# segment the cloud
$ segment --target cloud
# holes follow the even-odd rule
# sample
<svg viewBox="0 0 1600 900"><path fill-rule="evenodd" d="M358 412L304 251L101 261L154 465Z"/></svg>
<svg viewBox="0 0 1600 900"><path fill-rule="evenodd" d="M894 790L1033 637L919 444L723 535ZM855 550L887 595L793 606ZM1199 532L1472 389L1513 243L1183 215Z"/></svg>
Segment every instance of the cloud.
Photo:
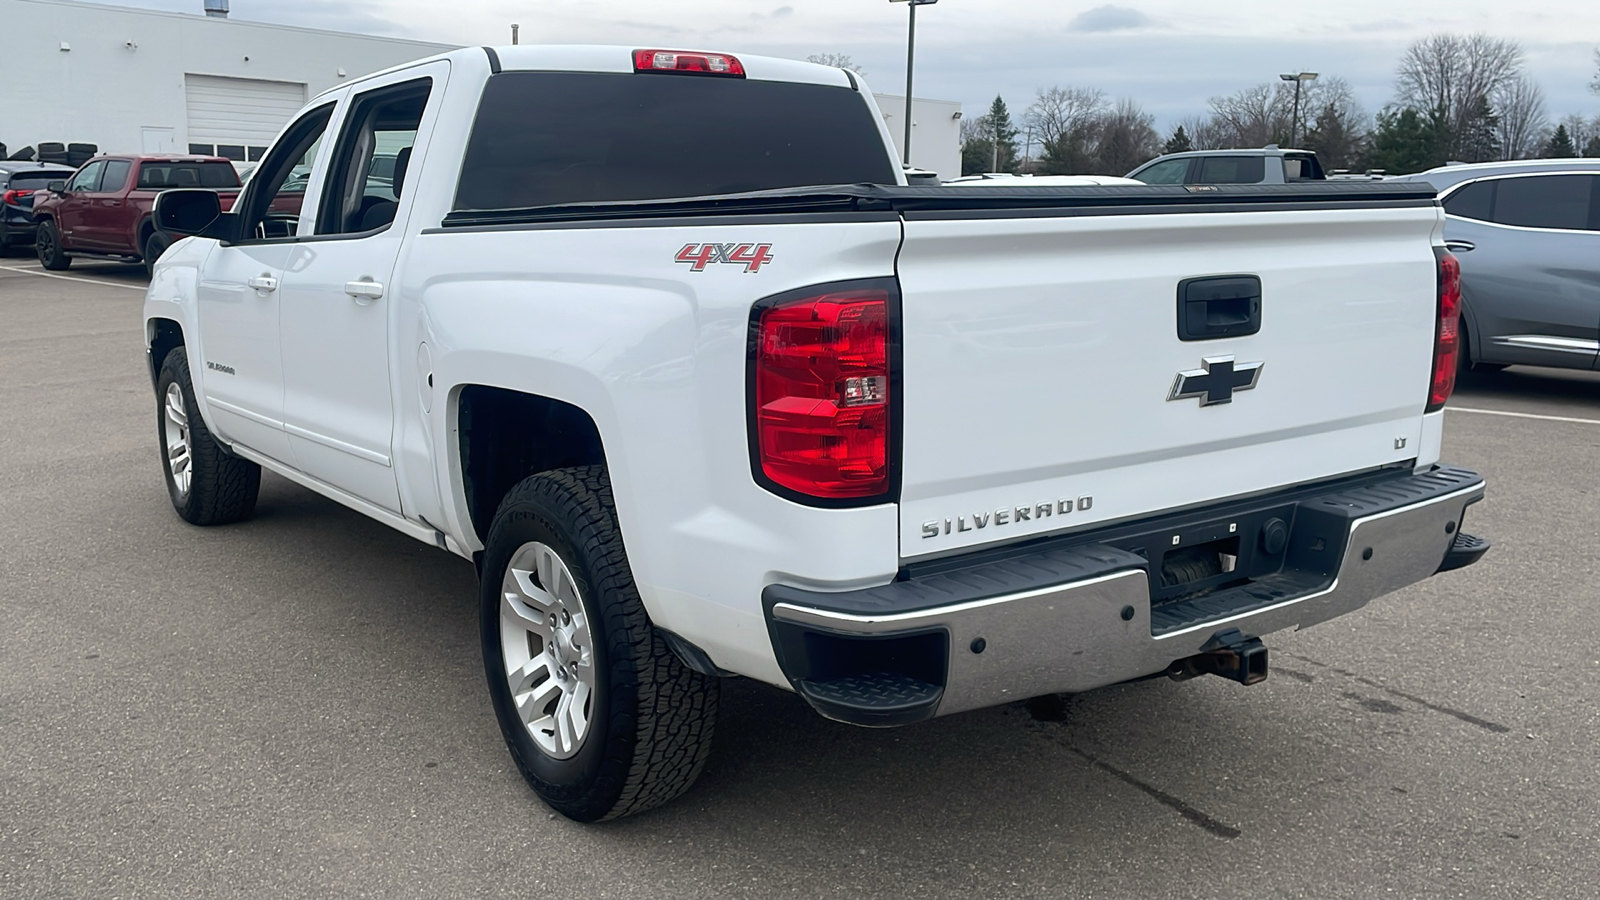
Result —
<svg viewBox="0 0 1600 900"><path fill-rule="evenodd" d="M1142 28L1152 23L1150 17L1136 9L1108 4L1085 11L1074 18L1067 26L1069 31L1084 32L1106 32Z"/></svg>

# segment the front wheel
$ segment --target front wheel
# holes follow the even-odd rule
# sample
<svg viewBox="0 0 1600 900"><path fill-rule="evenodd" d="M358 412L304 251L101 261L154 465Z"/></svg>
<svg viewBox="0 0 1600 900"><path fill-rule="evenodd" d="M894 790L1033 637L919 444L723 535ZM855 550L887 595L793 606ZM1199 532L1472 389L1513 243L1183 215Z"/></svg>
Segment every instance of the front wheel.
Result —
<svg viewBox="0 0 1600 900"><path fill-rule="evenodd" d="M158 435L169 496L178 515L192 524L206 526L226 524L247 518L256 507L261 473L259 465L231 455L212 437L197 408L185 347L174 348L164 360L158 379Z"/></svg>
<svg viewBox="0 0 1600 900"><path fill-rule="evenodd" d="M556 470L522 480L503 500L490 528L481 571L481 637L490 694L507 746L525 779L550 807L576 821L590 822L621 817L659 806L685 792L699 776L709 753L719 697L719 682L686 668L652 626L633 581L614 514L611 487L603 466Z"/></svg>
<svg viewBox="0 0 1600 900"><path fill-rule="evenodd" d="M73 262L62 247L59 233L53 220L46 219L38 226L36 238L36 252L42 266L47 270L60 271L68 269Z"/></svg>
<svg viewBox="0 0 1600 900"><path fill-rule="evenodd" d="M160 231L156 231L149 236L144 245L143 252L143 262L148 276L153 277L155 264L172 245L172 239Z"/></svg>

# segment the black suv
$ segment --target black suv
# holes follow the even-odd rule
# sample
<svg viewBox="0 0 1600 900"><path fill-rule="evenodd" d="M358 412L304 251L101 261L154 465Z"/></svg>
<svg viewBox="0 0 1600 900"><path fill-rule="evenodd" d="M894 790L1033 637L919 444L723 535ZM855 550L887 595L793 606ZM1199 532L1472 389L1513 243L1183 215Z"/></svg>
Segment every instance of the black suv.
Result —
<svg viewBox="0 0 1600 900"><path fill-rule="evenodd" d="M37 227L31 216L35 192L44 189L49 182L62 180L71 176L73 168L47 163L10 160L0 162L0 255L14 247L23 246L31 248L34 243Z"/></svg>

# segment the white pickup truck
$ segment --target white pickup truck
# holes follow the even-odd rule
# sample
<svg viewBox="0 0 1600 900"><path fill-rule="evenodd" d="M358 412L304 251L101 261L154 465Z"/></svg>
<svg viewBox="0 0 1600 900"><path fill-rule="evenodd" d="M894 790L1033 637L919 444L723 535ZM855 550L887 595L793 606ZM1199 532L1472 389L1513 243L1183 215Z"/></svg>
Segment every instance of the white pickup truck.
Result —
<svg viewBox="0 0 1600 900"><path fill-rule="evenodd" d="M1442 412L1456 369L1458 284L1433 189L1412 184L908 188L872 96L851 72L779 59L627 48L522 46L463 50L361 79L316 98L282 133L230 213L207 191L167 191L158 203L161 228L184 236L157 265L144 311L165 476L176 511L194 525L221 525L250 515L264 468L478 565L487 685L509 748L527 779L554 809L583 822L640 812L686 791L707 759L722 677L738 674L793 690L825 717L878 727L1156 675L1218 674L1251 684L1268 673L1260 635L1341 616L1392 590L1476 561L1489 545L1460 531L1465 509L1485 493L1479 475L1440 464Z"/></svg>

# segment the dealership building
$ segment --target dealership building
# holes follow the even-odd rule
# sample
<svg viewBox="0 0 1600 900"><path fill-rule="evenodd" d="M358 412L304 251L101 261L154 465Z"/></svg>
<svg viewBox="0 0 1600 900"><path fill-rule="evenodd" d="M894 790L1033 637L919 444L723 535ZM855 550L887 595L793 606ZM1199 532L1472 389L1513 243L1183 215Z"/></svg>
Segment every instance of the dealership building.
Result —
<svg viewBox="0 0 1600 900"><path fill-rule="evenodd" d="M6 35L0 54L0 141L13 152L44 143L95 144L102 153L189 153L222 156L242 162L258 160L279 130L312 96L367 74L455 48L448 45L243 21L229 18L229 0L194 0L194 14L162 12L67 0L0 0L0 24ZM951 179L960 174L959 104L919 98L913 102L913 164ZM876 99L898 147L904 128L904 98L879 94Z"/></svg>
<svg viewBox="0 0 1600 900"><path fill-rule="evenodd" d="M109 153L200 153L222 155L242 161L257 159L289 118L311 97L350 79L455 48L446 45L241 21L227 18L227 0L195 0L195 14L169 13L62 0L0 0L0 19L7 37L0 53L0 138L13 152L45 142L90 143Z"/></svg>

